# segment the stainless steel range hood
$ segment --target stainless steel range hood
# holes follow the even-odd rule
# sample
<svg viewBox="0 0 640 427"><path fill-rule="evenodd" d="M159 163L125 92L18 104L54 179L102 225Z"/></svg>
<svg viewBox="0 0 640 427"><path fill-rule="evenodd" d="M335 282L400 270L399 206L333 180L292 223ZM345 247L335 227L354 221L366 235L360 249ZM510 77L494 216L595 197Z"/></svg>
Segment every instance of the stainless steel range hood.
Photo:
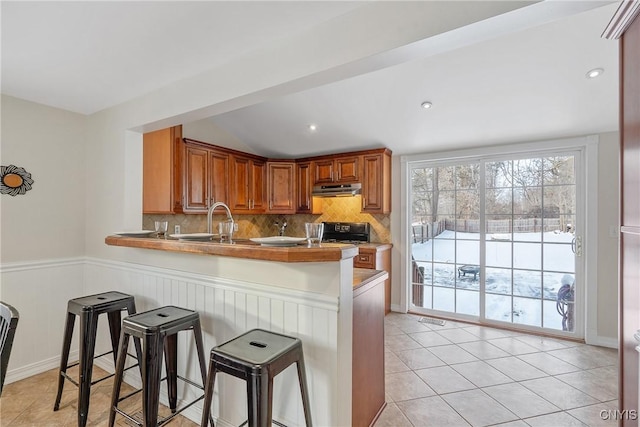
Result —
<svg viewBox="0 0 640 427"><path fill-rule="evenodd" d="M332 185L314 186L312 190L312 196L317 197L331 197L350 196L354 196L361 193L361 187L362 187L360 183L356 183L352 184L342 184Z"/></svg>

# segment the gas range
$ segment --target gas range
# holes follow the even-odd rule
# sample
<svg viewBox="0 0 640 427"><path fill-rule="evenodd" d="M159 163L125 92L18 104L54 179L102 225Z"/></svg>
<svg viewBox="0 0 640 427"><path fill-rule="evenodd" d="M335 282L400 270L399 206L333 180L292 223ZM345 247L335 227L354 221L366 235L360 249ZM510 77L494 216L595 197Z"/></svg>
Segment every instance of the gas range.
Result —
<svg viewBox="0 0 640 427"><path fill-rule="evenodd" d="M324 222L323 242L328 242L347 243L357 245L371 242L370 241L370 224L365 222L359 223L350 223L346 222L342 223L334 222Z"/></svg>

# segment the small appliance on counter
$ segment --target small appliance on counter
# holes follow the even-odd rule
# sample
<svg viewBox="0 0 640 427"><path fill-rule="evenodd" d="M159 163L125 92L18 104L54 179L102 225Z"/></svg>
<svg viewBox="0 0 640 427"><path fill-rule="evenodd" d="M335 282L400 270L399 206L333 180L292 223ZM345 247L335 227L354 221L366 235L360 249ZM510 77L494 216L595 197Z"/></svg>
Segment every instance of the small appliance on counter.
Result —
<svg viewBox="0 0 640 427"><path fill-rule="evenodd" d="M324 227L323 242L347 243L354 244L370 243L370 224L366 222L353 223L347 222L324 222Z"/></svg>

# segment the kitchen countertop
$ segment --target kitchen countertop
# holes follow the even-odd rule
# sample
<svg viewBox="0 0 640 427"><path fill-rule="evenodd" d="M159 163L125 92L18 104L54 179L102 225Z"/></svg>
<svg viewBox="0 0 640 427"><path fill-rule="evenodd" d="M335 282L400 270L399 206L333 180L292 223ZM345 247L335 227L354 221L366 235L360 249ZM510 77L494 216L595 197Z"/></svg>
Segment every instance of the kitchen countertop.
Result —
<svg viewBox="0 0 640 427"><path fill-rule="evenodd" d="M223 256L241 258L283 262L330 262L355 257L358 253L358 248L352 244L323 243L319 246L309 247L303 244L287 247L262 246L247 239L239 239L229 243L222 243L214 241L202 242L187 242L174 239L161 239L149 237L128 237L114 235L105 237L105 244L112 246L116 246L186 253Z"/></svg>
<svg viewBox="0 0 640 427"><path fill-rule="evenodd" d="M384 280L388 277L388 273L383 270L377 270L362 268L353 268L353 281L354 297L356 290L363 290L367 285L379 282Z"/></svg>

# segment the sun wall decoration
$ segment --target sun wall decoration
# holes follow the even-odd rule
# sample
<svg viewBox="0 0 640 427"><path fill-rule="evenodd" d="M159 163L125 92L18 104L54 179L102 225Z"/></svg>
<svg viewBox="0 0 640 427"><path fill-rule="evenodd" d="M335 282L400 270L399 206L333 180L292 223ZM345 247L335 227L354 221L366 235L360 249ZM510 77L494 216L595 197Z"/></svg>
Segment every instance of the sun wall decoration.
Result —
<svg viewBox="0 0 640 427"><path fill-rule="evenodd" d="M6 166L0 166L0 194L8 194L12 196L21 195L32 189L32 185L35 181L31 178L31 174L24 169L24 168L13 165Z"/></svg>

